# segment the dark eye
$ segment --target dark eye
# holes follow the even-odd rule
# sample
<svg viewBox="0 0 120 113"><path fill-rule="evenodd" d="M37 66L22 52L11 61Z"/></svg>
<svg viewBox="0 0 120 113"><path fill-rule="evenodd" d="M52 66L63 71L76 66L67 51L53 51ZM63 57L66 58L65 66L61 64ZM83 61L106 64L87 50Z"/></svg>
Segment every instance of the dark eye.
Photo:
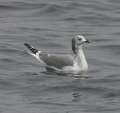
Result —
<svg viewBox="0 0 120 113"><path fill-rule="evenodd" d="M83 39L80 38L77 40L81 41Z"/></svg>

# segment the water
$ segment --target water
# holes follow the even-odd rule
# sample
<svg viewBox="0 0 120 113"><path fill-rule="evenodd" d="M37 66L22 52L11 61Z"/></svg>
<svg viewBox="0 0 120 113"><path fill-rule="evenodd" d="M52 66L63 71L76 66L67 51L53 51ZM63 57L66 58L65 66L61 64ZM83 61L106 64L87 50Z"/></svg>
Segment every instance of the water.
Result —
<svg viewBox="0 0 120 113"><path fill-rule="evenodd" d="M99 113L119 113L120 111L120 43L120 0L52 0L1 0L0 3L0 113ZM76 79L70 76L62 76L56 75L52 73L42 73L45 72L44 67L39 64L35 59L27 54L25 48L23 44L26 42L30 43L36 47L50 52L54 51L59 52L70 52L71 48L71 38L77 34L82 34L91 41L92 44L86 45L85 51L89 66L89 70L88 75L91 77L87 79Z"/></svg>

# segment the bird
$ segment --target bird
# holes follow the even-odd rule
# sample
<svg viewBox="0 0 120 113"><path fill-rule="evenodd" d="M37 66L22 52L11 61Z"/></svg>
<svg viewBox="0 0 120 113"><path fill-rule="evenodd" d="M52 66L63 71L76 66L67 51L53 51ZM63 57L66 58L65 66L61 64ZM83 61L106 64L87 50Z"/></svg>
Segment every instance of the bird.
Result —
<svg viewBox="0 0 120 113"><path fill-rule="evenodd" d="M36 58L39 62L45 65L46 70L50 71L51 70L59 73L72 74L79 74L85 72L89 71L88 70L88 64L83 50L84 46L85 43L89 43L89 39L88 41L83 35L76 35L76 36L72 38L71 43L72 41L71 46L72 54L59 54L47 53L43 51L37 49L32 46L28 43L24 43L24 44L27 48L29 54Z"/></svg>

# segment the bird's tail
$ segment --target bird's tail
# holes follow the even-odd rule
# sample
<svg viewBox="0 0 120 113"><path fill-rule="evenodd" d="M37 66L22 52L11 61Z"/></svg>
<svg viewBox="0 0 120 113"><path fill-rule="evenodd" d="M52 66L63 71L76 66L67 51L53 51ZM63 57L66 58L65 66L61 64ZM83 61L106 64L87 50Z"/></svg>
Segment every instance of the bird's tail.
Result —
<svg viewBox="0 0 120 113"><path fill-rule="evenodd" d="M42 62L40 58L40 53L42 52L33 47L29 44L28 43L24 43L24 44L27 48L28 49L28 53L34 57L41 62Z"/></svg>
<svg viewBox="0 0 120 113"><path fill-rule="evenodd" d="M34 54L38 53L38 50L30 45L31 44L25 43L24 44L31 53Z"/></svg>

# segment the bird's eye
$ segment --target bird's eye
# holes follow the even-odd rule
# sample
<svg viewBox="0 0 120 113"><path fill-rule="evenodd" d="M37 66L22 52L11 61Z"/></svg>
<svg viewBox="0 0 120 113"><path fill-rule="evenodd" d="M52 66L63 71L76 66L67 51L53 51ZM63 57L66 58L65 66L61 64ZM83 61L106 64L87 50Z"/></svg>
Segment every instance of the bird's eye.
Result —
<svg viewBox="0 0 120 113"><path fill-rule="evenodd" d="M81 41L83 39L80 38L77 40Z"/></svg>

